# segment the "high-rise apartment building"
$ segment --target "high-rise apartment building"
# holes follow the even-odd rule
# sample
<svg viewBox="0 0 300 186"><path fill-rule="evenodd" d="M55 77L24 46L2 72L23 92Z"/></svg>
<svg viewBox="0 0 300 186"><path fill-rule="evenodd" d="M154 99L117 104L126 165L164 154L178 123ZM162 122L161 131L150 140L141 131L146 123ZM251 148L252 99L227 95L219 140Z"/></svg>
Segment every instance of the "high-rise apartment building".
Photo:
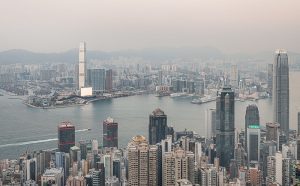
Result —
<svg viewBox="0 0 300 186"><path fill-rule="evenodd" d="M284 50L277 50L275 54L275 56L273 68L273 100L274 114L273 112L274 122L280 123L280 129L284 132L287 137L289 136L289 75L288 56L286 51Z"/></svg>
<svg viewBox="0 0 300 186"><path fill-rule="evenodd" d="M218 95L216 103L216 127L217 131L216 138L216 142L217 156L220 160L220 165L224 167L229 167L230 160L234 158L235 136L234 110L234 91L230 88L223 88L221 92Z"/></svg>
<svg viewBox="0 0 300 186"><path fill-rule="evenodd" d="M248 128L250 125L255 126L259 126L260 124L259 111L257 106L253 104L252 105L248 105L246 109L245 120L245 146L246 148L244 149L247 149L247 132ZM248 153L248 150L247 151Z"/></svg>
<svg viewBox="0 0 300 186"><path fill-rule="evenodd" d="M114 119L110 117L103 121L103 147L118 147L118 123L114 121Z"/></svg>
<svg viewBox="0 0 300 186"><path fill-rule="evenodd" d="M71 147L74 146L75 146L75 126L70 123L71 122L62 122L58 127L58 148L60 152L70 153L69 152Z"/></svg>
<svg viewBox="0 0 300 186"><path fill-rule="evenodd" d="M78 88L80 91L80 88L85 87L86 79L86 44L85 42L81 42L79 48L79 61L78 72L79 70L78 77Z"/></svg>
<svg viewBox="0 0 300 186"><path fill-rule="evenodd" d="M149 130L148 128L149 136L149 144L153 145L161 142L161 140L165 139L168 131L167 120L167 116L161 109L157 108L158 109L155 109L149 117Z"/></svg>
<svg viewBox="0 0 300 186"><path fill-rule="evenodd" d="M195 166L194 155L193 153L189 151L185 151L181 149L176 149L172 152L166 152L163 156L163 185L166 186L170 186L175 185L176 181L180 180L181 179L186 179L193 183L194 183L194 172Z"/></svg>
<svg viewBox="0 0 300 186"><path fill-rule="evenodd" d="M127 148L128 154L128 184L132 186L148 185L152 185L153 186L158 184L158 147L154 145L149 145L145 137L141 136L137 136L133 137L132 141L128 144Z"/></svg>

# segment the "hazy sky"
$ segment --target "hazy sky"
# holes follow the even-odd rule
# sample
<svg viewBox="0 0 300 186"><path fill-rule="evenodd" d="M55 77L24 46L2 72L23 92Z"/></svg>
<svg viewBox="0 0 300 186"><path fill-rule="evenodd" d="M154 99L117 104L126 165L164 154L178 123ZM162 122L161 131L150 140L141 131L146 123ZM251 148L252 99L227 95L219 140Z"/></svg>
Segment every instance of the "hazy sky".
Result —
<svg viewBox="0 0 300 186"><path fill-rule="evenodd" d="M278 48L285 48L290 51L300 52L300 0L294 0L20 0L0 0L0 51L11 49L26 49L39 52L58 52L78 47L80 41L85 40L89 49L109 51L116 50L161 47L206 46L216 47L225 52L254 52L264 50L274 50Z"/></svg>

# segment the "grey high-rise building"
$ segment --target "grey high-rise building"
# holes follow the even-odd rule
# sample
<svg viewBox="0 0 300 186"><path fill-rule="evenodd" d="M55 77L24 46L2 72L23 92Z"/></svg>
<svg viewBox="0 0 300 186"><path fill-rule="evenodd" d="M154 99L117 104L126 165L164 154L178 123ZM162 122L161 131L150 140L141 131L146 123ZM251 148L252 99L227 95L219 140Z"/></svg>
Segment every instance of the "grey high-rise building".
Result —
<svg viewBox="0 0 300 186"><path fill-rule="evenodd" d="M105 85L106 73L105 69L88 69L87 74L87 84L92 87L93 87L93 91L99 92L100 91L104 91L105 89Z"/></svg>
<svg viewBox="0 0 300 186"><path fill-rule="evenodd" d="M259 111L257 106L253 104L252 105L248 105L246 109L245 120L245 145L247 148L247 133L248 127L252 125L259 126L260 124ZM247 149L246 147L245 149Z"/></svg>
<svg viewBox="0 0 300 186"><path fill-rule="evenodd" d="M247 151L248 156L247 161L248 159L248 166L251 161L258 162L260 161L260 126L258 125L250 125L248 126L247 135Z"/></svg>
<svg viewBox="0 0 300 186"><path fill-rule="evenodd" d="M299 137L300 135L300 112L298 112L298 131L297 132Z"/></svg>
<svg viewBox="0 0 300 186"><path fill-rule="evenodd" d="M216 103L216 127L217 131L216 138L216 142L217 156L220 160L220 164L221 166L229 168L230 160L234 158L235 136L234 110L234 91L230 88L223 88L221 92L218 93L218 95Z"/></svg>
<svg viewBox="0 0 300 186"><path fill-rule="evenodd" d="M283 50L277 50L275 56L273 68L273 100L274 114L273 112L274 122L279 122L281 130L285 133L286 136L290 135L289 134L289 74L288 59L287 52Z"/></svg>
<svg viewBox="0 0 300 186"><path fill-rule="evenodd" d="M168 134L167 117L163 111L161 109L157 108L158 109L155 109L149 117L149 131L148 129L149 135L149 144L153 145L161 142L161 140L165 139L167 134Z"/></svg>
<svg viewBox="0 0 300 186"><path fill-rule="evenodd" d="M267 69L267 80L268 92L271 93L272 93L273 81L273 64L268 64Z"/></svg>
<svg viewBox="0 0 300 186"><path fill-rule="evenodd" d="M118 147L118 124L114 119L110 117L103 121L103 147Z"/></svg>

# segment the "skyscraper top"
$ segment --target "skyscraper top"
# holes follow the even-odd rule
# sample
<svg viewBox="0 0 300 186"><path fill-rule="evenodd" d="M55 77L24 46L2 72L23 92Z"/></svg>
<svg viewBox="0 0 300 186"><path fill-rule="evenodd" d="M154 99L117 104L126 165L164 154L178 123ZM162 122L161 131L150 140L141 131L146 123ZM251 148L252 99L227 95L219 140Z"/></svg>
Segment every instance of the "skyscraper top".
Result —
<svg viewBox="0 0 300 186"><path fill-rule="evenodd" d="M86 43L83 41L84 42L80 42L80 49L85 48L86 47Z"/></svg>
<svg viewBox="0 0 300 186"><path fill-rule="evenodd" d="M114 119L110 117L109 117L103 122L108 123L114 123Z"/></svg>
<svg viewBox="0 0 300 186"><path fill-rule="evenodd" d="M278 49L274 52L277 54L286 54L288 52L284 49Z"/></svg>
<svg viewBox="0 0 300 186"><path fill-rule="evenodd" d="M145 137L141 135L138 135L134 137L133 136L132 141L135 143L144 143L142 142L146 143L147 141Z"/></svg>
<svg viewBox="0 0 300 186"><path fill-rule="evenodd" d="M151 113L156 116L160 116L165 115L164 112L165 111L163 111L159 108L156 109Z"/></svg>
<svg viewBox="0 0 300 186"><path fill-rule="evenodd" d="M72 125L72 123L68 121L64 121L60 123L59 128L63 128L74 127L74 125Z"/></svg>

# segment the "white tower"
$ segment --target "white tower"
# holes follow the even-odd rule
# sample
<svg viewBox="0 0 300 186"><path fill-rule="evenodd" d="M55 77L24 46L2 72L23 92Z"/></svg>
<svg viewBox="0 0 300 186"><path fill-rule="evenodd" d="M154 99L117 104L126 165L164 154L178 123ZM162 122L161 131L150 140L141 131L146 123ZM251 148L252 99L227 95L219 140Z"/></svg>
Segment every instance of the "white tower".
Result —
<svg viewBox="0 0 300 186"><path fill-rule="evenodd" d="M79 69L78 78L78 88L80 91L80 88L85 87L86 77L86 44L85 42L81 42L79 48L79 66L78 71Z"/></svg>

